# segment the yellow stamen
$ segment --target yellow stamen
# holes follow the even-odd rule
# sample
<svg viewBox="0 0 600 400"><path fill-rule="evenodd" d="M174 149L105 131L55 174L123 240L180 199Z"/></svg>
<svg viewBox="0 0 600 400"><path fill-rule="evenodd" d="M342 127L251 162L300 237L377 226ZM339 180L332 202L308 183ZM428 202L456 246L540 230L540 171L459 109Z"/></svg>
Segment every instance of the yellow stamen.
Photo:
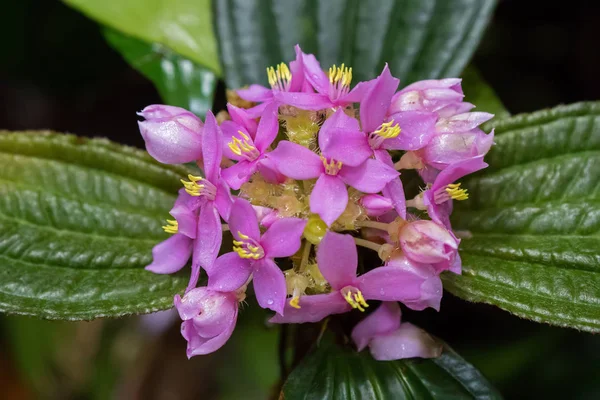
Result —
<svg viewBox="0 0 600 400"><path fill-rule="evenodd" d="M192 196L198 197L201 193L201 191L204 187L204 185L196 183L203 180L203 178L199 176L194 176L190 174L188 176L189 182L182 179L180 180L184 186L185 187L185 191Z"/></svg>
<svg viewBox="0 0 600 400"><path fill-rule="evenodd" d="M468 199L468 194L467 189L460 189L461 182L456 184L448 184L445 190L452 199L460 201Z"/></svg>
<svg viewBox="0 0 600 400"><path fill-rule="evenodd" d="M368 303L366 301L363 296L361 291L357 290L356 293L351 292L353 291L348 291L344 297L347 302L352 306L352 308L358 309L359 311L364 312L367 307L369 307Z"/></svg>
<svg viewBox="0 0 600 400"><path fill-rule="evenodd" d="M272 88L276 88L280 90L284 90L286 85L291 81L292 75L287 65L283 62L273 67L268 67L267 69L268 81Z"/></svg>
<svg viewBox="0 0 600 400"><path fill-rule="evenodd" d="M297 297L293 297L289 302L290 306L297 309L299 309L302 307L299 305L299 301L300 297L299 296Z"/></svg>
<svg viewBox="0 0 600 400"><path fill-rule="evenodd" d="M398 124L393 120L386 123L384 123L375 131L372 133L377 135L386 139L389 139L397 137L400 134L401 130Z"/></svg>
<svg viewBox="0 0 600 400"><path fill-rule="evenodd" d="M249 153L254 151L257 149L250 143L251 139L241 131L238 131L238 134L242 135L243 141L236 137L232 137L232 141L228 143L228 146L231 151L240 157L244 153Z"/></svg>
<svg viewBox="0 0 600 400"><path fill-rule="evenodd" d="M175 220L166 220L167 224L168 225L162 226L162 227L165 232L169 233L174 234L178 232L178 222Z"/></svg>
<svg viewBox="0 0 600 400"><path fill-rule="evenodd" d="M350 86L352 79L352 68L345 67L345 63L338 67L334 64L329 70L328 76L331 84L335 84L339 82L341 83L341 86Z"/></svg>
<svg viewBox="0 0 600 400"><path fill-rule="evenodd" d="M328 162L326 158L324 156L320 156L320 158L325 168L327 174L334 175L342 168L343 164L341 161L336 161L332 159Z"/></svg>
<svg viewBox="0 0 600 400"><path fill-rule="evenodd" d="M241 241L233 240L233 251L237 253L241 258L246 259L254 259L254 260L262 258L264 256L264 252L260 246L255 246L245 241L249 239L249 236L245 235L238 231L238 236L242 239Z"/></svg>

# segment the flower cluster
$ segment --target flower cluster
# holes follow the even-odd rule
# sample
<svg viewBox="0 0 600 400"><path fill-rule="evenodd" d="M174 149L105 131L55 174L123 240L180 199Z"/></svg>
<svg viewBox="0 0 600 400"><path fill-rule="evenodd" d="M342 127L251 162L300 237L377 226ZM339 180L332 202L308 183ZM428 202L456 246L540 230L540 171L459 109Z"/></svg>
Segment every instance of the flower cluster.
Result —
<svg viewBox="0 0 600 400"><path fill-rule="evenodd" d="M393 77L386 65L378 78L352 86L352 68L334 65L326 73L312 54L304 54L297 45L295 61L266 69L271 88L255 85L239 90L223 112L216 117L209 112L204 122L185 109L161 105L148 106L138 114L146 120L138 123L149 153L158 161L167 164L197 162L203 174L187 176L164 230L173 235L155 247L149 270L163 275L181 270L191 259L191 280L184 296L175 296L175 305L183 321L182 334L188 342L188 357L215 351L227 341L235 326L239 303L244 300L250 283L259 306L275 311L272 323L315 322L333 314L368 310L373 300L384 303L354 328L352 336L359 350L369 346L375 358L431 357L440 354L430 336L412 325L400 322L399 302L412 309L439 308L442 292L441 271L461 272L461 262L457 250L460 241L452 231L449 218L453 200L465 200L469 195L457 180L488 165L482 159L493 143L493 132L487 135L478 126L493 116L485 112L470 112L474 105L464 102L460 79L418 81L398 91L399 80ZM411 169L418 171L422 192L406 200L400 172ZM381 260L379 264L359 268L359 247ZM202 269L208 276L208 285L196 287ZM224 241L231 241L232 251L218 256Z"/></svg>

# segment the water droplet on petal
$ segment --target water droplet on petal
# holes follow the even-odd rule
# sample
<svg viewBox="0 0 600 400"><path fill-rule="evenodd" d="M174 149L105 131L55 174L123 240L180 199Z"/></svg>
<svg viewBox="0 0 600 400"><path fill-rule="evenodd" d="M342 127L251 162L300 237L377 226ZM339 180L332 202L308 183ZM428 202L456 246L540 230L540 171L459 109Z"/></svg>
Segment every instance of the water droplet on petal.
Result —
<svg viewBox="0 0 600 400"><path fill-rule="evenodd" d="M269 299L267 302L268 305L271 305L275 302L271 299Z"/></svg>

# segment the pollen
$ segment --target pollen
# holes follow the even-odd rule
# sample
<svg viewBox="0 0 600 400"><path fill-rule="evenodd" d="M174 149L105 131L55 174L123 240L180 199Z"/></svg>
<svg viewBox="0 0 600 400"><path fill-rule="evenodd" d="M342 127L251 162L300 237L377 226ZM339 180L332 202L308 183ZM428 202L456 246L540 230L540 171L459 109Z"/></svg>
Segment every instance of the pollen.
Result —
<svg viewBox="0 0 600 400"><path fill-rule="evenodd" d="M349 87L352 80L352 68L347 67L343 63L339 68L334 64L329 70L328 76L331 84L339 84L342 86Z"/></svg>
<svg viewBox="0 0 600 400"><path fill-rule="evenodd" d="M300 297L293 297L289 302L290 306L297 309L299 309L302 307L299 304Z"/></svg>
<svg viewBox="0 0 600 400"><path fill-rule="evenodd" d="M460 189L461 183L456 183L458 184L448 184L445 190L448 195L453 199L458 201L467 200L469 196L468 195L467 189Z"/></svg>
<svg viewBox="0 0 600 400"><path fill-rule="evenodd" d="M238 131L238 134L243 138L241 139L234 136L228 144L229 149L235 154L239 156L246 156L255 159L257 156L258 152L255 146L254 146L250 137L241 131Z"/></svg>
<svg viewBox="0 0 600 400"><path fill-rule="evenodd" d="M233 251L237 253L241 258L246 259L252 259L257 260L264 257L264 251L262 247L252 239L248 236L238 231L238 237L242 240L233 240Z"/></svg>
<svg viewBox="0 0 600 400"><path fill-rule="evenodd" d="M388 122L384 123L375 131L372 133L385 139L389 139L397 137L400 134L401 130L398 124L393 120Z"/></svg>
<svg viewBox="0 0 600 400"><path fill-rule="evenodd" d="M365 299L360 290L356 290L356 292L349 290L344 297L346 301L350 304L352 308L357 309L363 313L369 306Z"/></svg>
<svg viewBox="0 0 600 400"><path fill-rule="evenodd" d="M203 180L203 178L199 176L194 176L190 174L188 176L189 181L184 181L186 180L180 179L185 188L185 191L190 195L196 197L200 196L202 189L204 189L205 185L197 183Z"/></svg>
<svg viewBox="0 0 600 400"><path fill-rule="evenodd" d="M178 222L175 220L166 220L167 224L167 225L162 226L162 229L167 233L174 234L178 232Z"/></svg>
<svg viewBox="0 0 600 400"><path fill-rule="evenodd" d="M320 158L325 168L326 174L336 176L340 170L342 168L343 164L341 161L337 161L332 159L328 161L324 156L320 156Z"/></svg>
<svg viewBox="0 0 600 400"><path fill-rule="evenodd" d="M292 75L287 65L283 62L274 67L267 67L267 74L269 83L272 88L283 91L288 91L289 87L292 77Z"/></svg>

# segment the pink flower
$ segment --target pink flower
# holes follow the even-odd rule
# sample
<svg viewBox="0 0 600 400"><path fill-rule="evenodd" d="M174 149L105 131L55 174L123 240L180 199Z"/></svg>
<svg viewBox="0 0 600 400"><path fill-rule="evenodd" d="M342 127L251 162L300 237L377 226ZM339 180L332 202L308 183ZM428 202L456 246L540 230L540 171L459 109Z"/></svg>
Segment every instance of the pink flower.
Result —
<svg viewBox="0 0 600 400"><path fill-rule="evenodd" d="M461 79L452 78L437 80L427 80L419 81L407 86L393 96L389 110L389 114L394 114L398 112L415 111L438 112L446 107L452 107L462 104L462 100L464 96L461 86Z"/></svg>
<svg viewBox="0 0 600 400"><path fill-rule="evenodd" d="M282 272L272 258L289 257L299 250L303 231L306 224L305 220L297 218L282 218L272 223L265 233L261 235L255 211L248 201L238 198L233 204L229 219L229 224L234 240L234 251L220 256L216 261L213 267L207 270L209 277L209 286L219 291L235 291L244 285L253 276L255 294L260 307L271 309L282 314L286 295L286 283Z"/></svg>
<svg viewBox="0 0 600 400"><path fill-rule="evenodd" d="M393 360L416 357L423 358L432 358L437 357L441 354L442 346L423 330L409 323L401 323L401 311L399 305L394 302L383 302L379 308L354 327L351 336L360 352L368 346L373 357L377 360Z"/></svg>
<svg viewBox="0 0 600 400"><path fill-rule="evenodd" d="M369 158L372 152L359 129L357 120L346 115L340 108L332 116L327 119L321 128L318 140L321 151L321 157L303 146L287 141L282 141L277 148L269 154L269 158L274 162L277 169L284 175L291 178L301 180L318 178L310 197L310 206L311 212L319 214L323 221L329 226L341 215L347 206L348 195L345 183L365 193L376 193L382 190L387 183L398 176L398 172L391 167L377 160Z"/></svg>
<svg viewBox="0 0 600 400"><path fill-rule="evenodd" d="M418 220L409 223L400 228L399 236L399 240L402 250L407 258L414 262L426 264L431 264L439 271L456 269L460 269L460 261L457 250L460 242L453 234L442 226L432 221L426 220ZM458 267L455 263L459 263Z"/></svg>
<svg viewBox="0 0 600 400"><path fill-rule="evenodd" d="M159 162L167 164L176 164L194 161L200 158L202 154L202 140L203 124L201 120L191 112L182 108L165 105L150 105L137 114L144 117L145 121L138 121L139 128L146 145L147 152Z"/></svg>
<svg viewBox="0 0 600 400"><path fill-rule="evenodd" d="M206 287L200 287L189 290L182 299L178 294L174 299L175 306L182 320L181 331L182 335L187 341L187 357L190 358L197 355L202 355L214 352L224 345L231 335L235 327L238 311L238 299L235 292L222 292Z"/></svg>
<svg viewBox="0 0 600 400"><path fill-rule="evenodd" d="M322 274L331 286L333 292L326 294L301 296L298 303L299 309L287 303L282 315L275 315L270 321L276 323L293 323L316 322L329 315L347 312L353 308L357 308L362 311L368 306L367 300L400 301L410 304L421 304L423 297L423 288L427 293L432 285L428 279L440 280L437 276L425 277L410 270L393 266L378 267L357 278L358 255L353 236L328 232L322 240L317 252L317 263Z"/></svg>

